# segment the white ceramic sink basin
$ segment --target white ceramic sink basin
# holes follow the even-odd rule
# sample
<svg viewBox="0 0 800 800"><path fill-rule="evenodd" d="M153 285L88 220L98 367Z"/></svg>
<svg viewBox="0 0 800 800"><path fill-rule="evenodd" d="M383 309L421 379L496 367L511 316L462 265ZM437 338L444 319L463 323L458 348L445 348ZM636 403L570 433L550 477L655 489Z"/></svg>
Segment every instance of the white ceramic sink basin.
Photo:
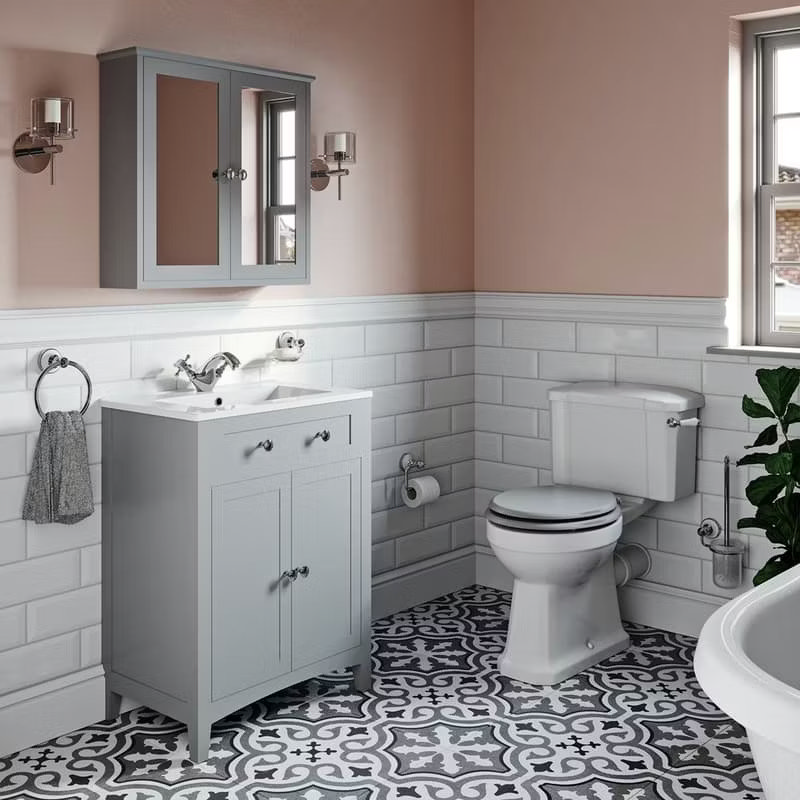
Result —
<svg viewBox="0 0 800 800"><path fill-rule="evenodd" d="M184 390L160 393L155 395L103 399L103 406L147 414L199 421L205 419L263 413L274 410L320 404L371 396L371 391L336 388L332 389L268 382L218 387L212 392L202 393Z"/></svg>
<svg viewBox="0 0 800 800"><path fill-rule="evenodd" d="M227 387L204 393L194 393L182 392L171 397L159 398L156 402L175 406L200 412L214 412L230 410L239 406L258 406L284 400L326 393L330 390L299 386L267 383L261 383L256 385Z"/></svg>

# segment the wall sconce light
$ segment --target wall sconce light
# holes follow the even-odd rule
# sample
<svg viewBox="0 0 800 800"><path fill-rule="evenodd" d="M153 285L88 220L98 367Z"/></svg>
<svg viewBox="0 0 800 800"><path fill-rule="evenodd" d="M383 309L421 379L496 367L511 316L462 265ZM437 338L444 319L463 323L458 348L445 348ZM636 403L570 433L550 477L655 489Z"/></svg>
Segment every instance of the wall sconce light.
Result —
<svg viewBox="0 0 800 800"><path fill-rule="evenodd" d="M331 176L336 176L338 180L338 199L341 200L341 178L350 174L349 169L342 168L342 164L346 163L350 164L356 162L356 134L352 132L335 132L324 134L324 155L311 160L311 188L316 191L320 191L326 188ZM336 166L333 170L328 166L328 162L334 162Z"/></svg>
<svg viewBox="0 0 800 800"><path fill-rule="evenodd" d="M31 121L29 130L17 137L14 143L13 154L16 165L23 171L29 173L39 173L50 165L50 184L54 185L54 156L64 151L62 145L54 143L56 139L73 139L78 130L74 127L74 102L72 98L58 97L38 97L31 100Z"/></svg>

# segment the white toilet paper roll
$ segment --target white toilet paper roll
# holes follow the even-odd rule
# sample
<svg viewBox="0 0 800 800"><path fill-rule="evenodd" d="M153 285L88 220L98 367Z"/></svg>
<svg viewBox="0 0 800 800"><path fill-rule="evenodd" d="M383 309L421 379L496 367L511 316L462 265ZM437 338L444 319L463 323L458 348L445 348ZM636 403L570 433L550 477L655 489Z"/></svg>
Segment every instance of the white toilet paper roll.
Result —
<svg viewBox="0 0 800 800"><path fill-rule="evenodd" d="M435 501L440 495L440 486L435 477L431 476L423 476L408 480L408 487L404 486L401 489L401 496L404 504L409 507L414 508Z"/></svg>

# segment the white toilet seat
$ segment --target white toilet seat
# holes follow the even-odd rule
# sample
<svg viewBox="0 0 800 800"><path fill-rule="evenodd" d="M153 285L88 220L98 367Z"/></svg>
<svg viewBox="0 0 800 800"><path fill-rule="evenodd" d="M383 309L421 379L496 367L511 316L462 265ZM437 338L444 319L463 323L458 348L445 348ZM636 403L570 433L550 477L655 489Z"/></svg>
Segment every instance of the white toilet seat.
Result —
<svg viewBox="0 0 800 800"><path fill-rule="evenodd" d="M612 525L621 515L620 503L612 492L568 486L549 486L507 491L494 497L486 512L487 520L499 528L529 536L534 535L538 537L552 535L563 536L581 532L593 532Z"/></svg>

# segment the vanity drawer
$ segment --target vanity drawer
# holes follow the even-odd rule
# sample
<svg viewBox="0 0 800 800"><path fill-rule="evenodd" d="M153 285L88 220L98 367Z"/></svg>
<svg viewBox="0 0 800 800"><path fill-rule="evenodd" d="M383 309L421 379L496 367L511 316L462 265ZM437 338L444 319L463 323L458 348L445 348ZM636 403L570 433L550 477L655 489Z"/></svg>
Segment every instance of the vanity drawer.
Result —
<svg viewBox="0 0 800 800"><path fill-rule="evenodd" d="M222 440L214 471L217 480L230 481L282 471L287 469L348 458L352 447L351 415L340 415L290 424L265 427L227 433Z"/></svg>

